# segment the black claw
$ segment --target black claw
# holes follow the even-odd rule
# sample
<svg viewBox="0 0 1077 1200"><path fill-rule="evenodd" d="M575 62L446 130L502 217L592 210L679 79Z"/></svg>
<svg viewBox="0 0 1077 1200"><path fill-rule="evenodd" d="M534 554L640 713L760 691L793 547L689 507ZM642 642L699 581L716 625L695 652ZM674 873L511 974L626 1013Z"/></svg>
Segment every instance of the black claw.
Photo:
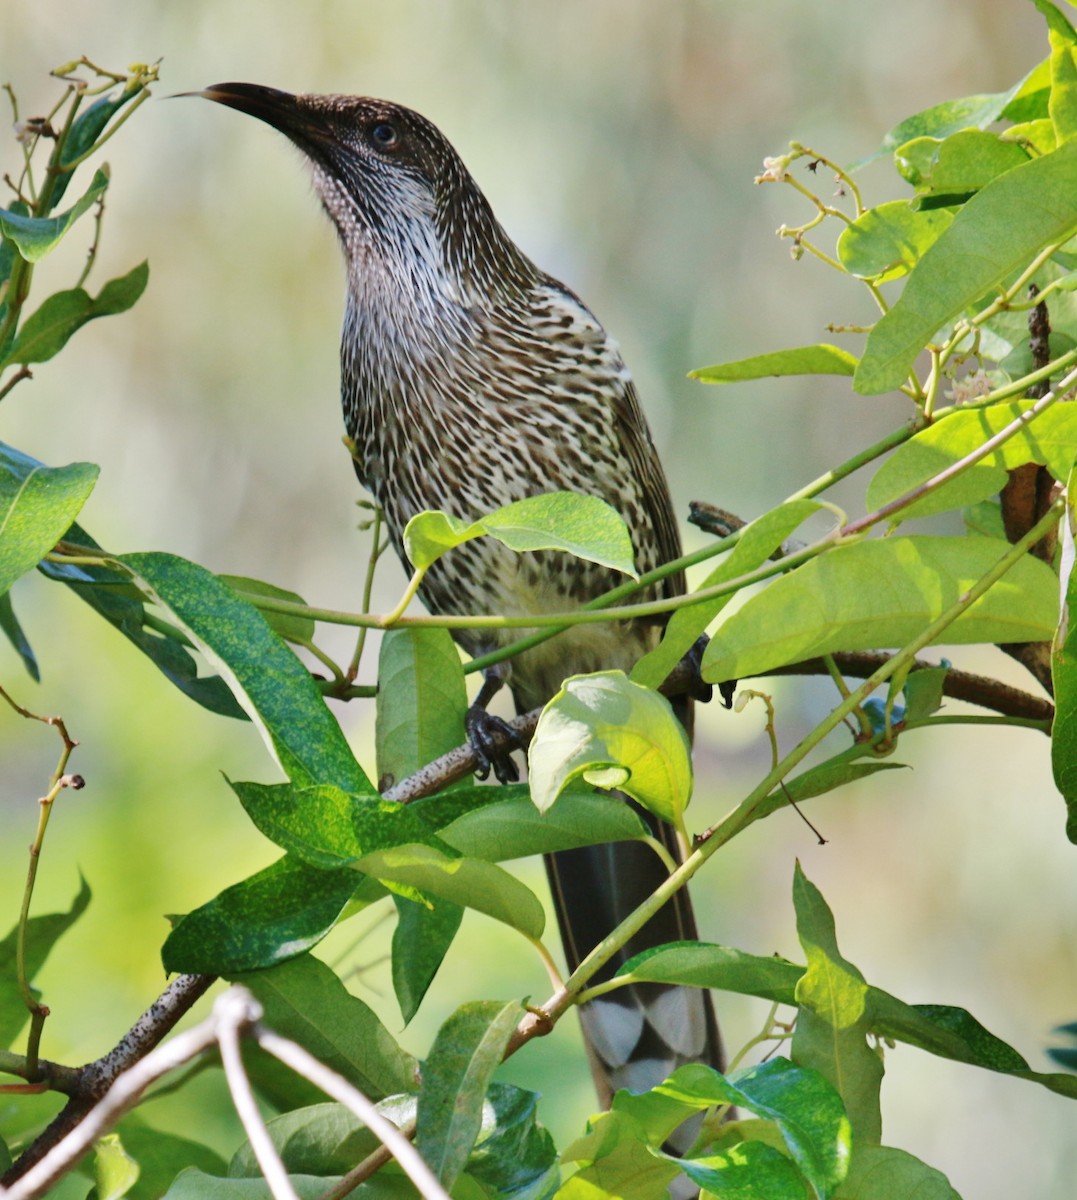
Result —
<svg viewBox="0 0 1077 1200"><path fill-rule="evenodd" d="M522 748L519 737L509 724L478 705L472 705L465 716L465 728L468 740L477 759L476 775L481 780L486 780L492 768L497 780L502 783L513 783L519 780L519 770L512 757L512 751Z"/></svg>
<svg viewBox="0 0 1077 1200"><path fill-rule="evenodd" d="M687 664L689 673L686 691L692 698L701 703L708 703L713 697L713 686L702 679L701 666L703 655L709 642L708 635L702 634L685 655L684 660ZM719 685L720 691L724 685Z"/></svg>

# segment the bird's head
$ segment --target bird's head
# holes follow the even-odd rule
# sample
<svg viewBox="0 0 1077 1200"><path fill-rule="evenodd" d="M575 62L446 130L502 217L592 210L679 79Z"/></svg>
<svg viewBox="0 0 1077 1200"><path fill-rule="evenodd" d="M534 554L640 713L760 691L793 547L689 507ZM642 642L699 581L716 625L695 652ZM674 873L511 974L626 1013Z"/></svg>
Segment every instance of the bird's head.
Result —
<svg viewBox="0 0 1077 1200"><path fill-rule="evenodd" d="M370 268L372 256L383 270L404 270L414 279L416 271L443 274L442 285L451 283L465 294L475 287L530 281L534 269L503 231L482 194L449 141L428 119L402 105L363 96L295 94L249 83L221 83L197 94L260 119L286 135L310 162L316 190L337 229L352 272Z"/></svg>

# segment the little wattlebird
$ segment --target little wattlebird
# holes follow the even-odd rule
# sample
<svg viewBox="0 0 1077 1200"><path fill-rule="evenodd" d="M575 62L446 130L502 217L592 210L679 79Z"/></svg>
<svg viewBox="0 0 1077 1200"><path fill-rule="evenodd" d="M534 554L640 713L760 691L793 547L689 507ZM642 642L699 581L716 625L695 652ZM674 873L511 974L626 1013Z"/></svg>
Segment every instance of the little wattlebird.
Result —
<svg viewBox="0 0 1077 1200"><path fill-rule="evenodd" d="M348 274L341 354L343 411L359 481L371 492L402 555L402 529L417 512L436 508L468 522L525 497L562 490L599 496L622 515L631 533L637 567L642 573L680 556L680 540L664 475L620 351L595 317L567 287L539 270L509 238L451 144L429 120L392 102L341 95L296 95L252 84L223 83L199 94L264 121L287 136L309 161L316 190L338 233ZM649 1089L686 1061L721 1066L721 1048L709 996L700 990L644 985L613 991L581 1011L599 1093L606 1102L615 1088ZM420 595L432 613L491 612L520 615L563 610L601 595L618 581L609 570L555 551L514 554L489 537L452 549L426 575ZM520 712L542 705L575 673L630 667L660 637L660 624L639 620L579 625L489 670L467 721L467 733L485 771L492 765L501 780L516 777L510 757L496 751L504 724L485 711L490 697L506 683ZM648 846L633 841L558 853L547 861L569 967L574 966L667 878L662 862ZM688 898L682 890L629 943L624 954L697 935ZM515 635L507 630L458 630L453 636L473 657L497 649ZM679 594L685 582L679 573L659 584L660 596ZM663 825L659 835L675 848L671 829ZM679 704L690 727L690 699Z"/></svg>

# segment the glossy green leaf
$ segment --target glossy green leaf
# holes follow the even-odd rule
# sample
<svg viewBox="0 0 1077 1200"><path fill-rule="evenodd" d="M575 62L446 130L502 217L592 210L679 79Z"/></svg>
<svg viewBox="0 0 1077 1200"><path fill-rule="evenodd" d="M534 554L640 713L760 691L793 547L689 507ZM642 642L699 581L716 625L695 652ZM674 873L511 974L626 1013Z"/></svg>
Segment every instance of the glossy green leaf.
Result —
<svg viewBox="0 0 1077 1200"><path fill-rule="evenodd" d="M678 1068L666 1081L642 1095L620 1092L614 1101L614 1112L635 1117L653 1138L663 1138L689 1115L717 1104L730 1104L776 1123L793 1161L820 1197L830 1197L847 1172L852 1134L838 1091L818 1072L792 1063L786 1058L777 1058L724 1077L714 1069L695 1063Z"/></svg>
<svg viewBox="0 0 1077 1200"><path fill-rule="evenodd" d="M402 629L389 631L382 640L379 659L376 733L379 786L385 790L464 741L464 719L468 704L461 657L446 629Z"/></svg>
<svg viewBox="0 0 1077 1200"><path fill-rule="evenodd" d="M530 938L541 938L545 920L543 908L533 892L507 872L494 864L475 859L448 856L429 845L406 845L369 853L357 862L357 867L390 888L401 887L443 899L484 913L517 929Z"/></svg>
<svg viewBox="0 0 1077 1200"><path fill-rule="evenodd" d="M468 1176L478 1181L494 1194L507 1200L546 1197L558 1181L558 1153L551 1136L538 1120L538 1096L533 1092L494 1081L489 1084L483 1109L480 1130L466 1167Z"/></svg>
<svg viewBox="0 0 1077 1200"><path fill-rule="evenodd" d="M119 1200L130 1193L139 1178L140 1170L138 1163L127 1153L118 1134L114 1132L104 1135L95 1142L93 1168L95 1183L95 1200Z"/></svg>
<svg viewBox="0 0 1077 1200"><path fill-rule="evenodd" d="M804 521L821 510L823 506L814 500L787 501L742 528L736 546L710 573L696 591L714 587L748 573L763 565ZM731 593L713 600L692 605L674 612L671 616L660 644L635 664L630 676L634 682L657 689L732 597Z"/></svg>
<svg viewBox="0 0 1077 1200"><path fill-rule="evenodd" d="M162 955L165 971L225 975L272 966L311 948L329 932L361 883L352 870L323 871L288 856L226 890L179 921L164 943Z"/></svg>
<svg viewBox="0 0 1077 1200"><path fill-rule="evenodd" d="M257 598L283 601L304 606L306 601L298 594L263 581L244 576L222 574L217 577L258 608ZM286 641L301 645L308 645L313 641L316 624L313 618L309 617L259 609L271 629Z"/></svg>
<svg viewBox="0 0 1077 1200"><path fill-rule="evenodd" d="M833 549L774 582L721 625L712 638L703 660L704 679L715 682L761 674L779 666L836 651L900 647L917 637L928 624L952 606L1010 550L1008 544L988 538L910 536L866 540ZM1049 641L1057 622L1057 580L1046 564L1027 556L948 627L940 639L949 644Z"/></svg>
<svg viewBox="0 0 1077 1200"><path fill-rule="evenodd" d="M418 1101L416 1146L446 1189L451 1189L472 1151L481 1128L484 1098L495 1071L500 1064L508 1041L524 1011L518 1002L475 1002L463 1005L442 1025L423 1067L423 1088Z"/></svg>
<svg viewBox="0 0 1077 1200"><path fill-rule="evenodd" d="M927 250L949 226L954 215L945 209L917 210L907 201L899 200L882 204L865 212L841 232L837 245L839 259L851 274L880 283L900 277L913 269Z"/></svg>
<svg viewBox="0 0 1077 1200"><path fill-rule="evenodd" d="M99 169L95 173L88 189L76 203L63 214L53 217L33 217L22 215L12 209L0 209L0 232L14 243L23 257L30 262L37 262L54 248L78 218L90 209L104 193L110 184L107 169Z"/></svg>
<svg viewBox="0 0 1077 1200"><path fill-rule="evenodd" d="M634 956L618 969L616 976L630 976L637 980L722 990L755 996L783 1004L795 1004L795 988L805 968L778 957L753 955L729 947L699 942L680 942L651 949Z"/></svg>
<svg viewBox="0 0 1077 1200"><path fill-rule="evenodd" d="M874 326L854 377L854 390L865 395L881 394L903 385L917 355L938 331L1053 241L1062 242L1077 229L1077 148L1068 143L1051 154L1016 167L995 178L963 206L947 230L931 246L910 275L900 299Z"/></svg>
<svg viewBox="0 0 1077 1200"><path fill-rule="evenodd" d="M692 792L691 754L688 739L667 700L656 692L634 683L618 671L570 677L542 712L528 752L529 776L532 798L539 812L546 812L570 783L579 779L602 788L623 790L660 818L679 824Z"/></svg>
<svg viewBox="0 0 1077 1200"><path fill-rule="evenodd" d="M149 658L178 689L212 713L245 720L246 716L223 680L217 675L199 677L197 661L190 652L190 642L179 628L163 626L160 621L152 625L141 595L126 573L99 566L43 562L37 567L45 577L65 583L74 594L112 625ZM67 539L93 553L101 549L92 537L76 523L65 533Z"/></svg>
<svg viewBox="0 0 1077 1200"><path fill-rule="evenodd" d="M84 913L91 899L91 892L85 880L80 878L80 889L68 911L30 917L27 925L25 945L25 969L28 980L32 983L58 940ZM17 926L0 943L0 1048L7 1048L11 1046L30 1017L18 987L16 963L17 953ZM32 826L27 825L26 842L30 839ZM15 818L10 815L7 819L9 830Z"/></svg>
<svg viewBox="0 0 1077 1200"><path fill-rule="evenodd" d="M904 691L906 706L905 721L917 721L926 719L935 713L943 705L945 681L950 667L945 666L929 667L915 670L910 673L904 685Z"/></svg>
<svg viewBox="0 0 1077 1200"><path fill-rule="evenodd" d="M650 835L642 820L622 799L593 792L564 792L549 811L539 812L528 797L499 801L464 814L440 830L440 838L466 856L496 862L590 845L638 839Z"/></svg>
<svg viewBox="0 0 1077 1200"><path fill-rule="evenodd" d="M29 364L47 361L58 353L76 331L91 320L129 310L143 294L149 277L148 263L143 262L127 274L106 284L95 299L81 288L54 293L23 323L0 368L12 364Z"/></svg>
<svg viewBox="0 0 1077 1200"><path fill-rule="evenodd" d="M945 1175L903 1150L881 1146L857 1146L852 1156L848 1174L834 1195L834 1200L894 1200L899 1197L915 1200L962 1200L950 1185Z"/></svg>
<svg viewBox="0 0 1077 1200"><path fill-rule="evenodd" d="M761 1141L750 1140L739 1143L727 1151L694 1158L676 1159L683 1172L709 1196L724 1197L764 1197L768 1200L807 1200L810 1194L803 1176L785 1154Z"/></svg>
<svg viewBox="0 0 1077 1200"><path fill-rule="evenodd" d="M690 371L689 377L707 383L722 384L762 378L796 375L829 375L852 376L858 360L846 351L830 344L818 344L782 350Z"/></svg>
<svg viewBox="0 0 1077 1200"><path fill-rule="evenodd" d="M246 782L231 784L245 810L258 829L277 845L310 865L329 870L353 866L372 851L419 842L434 842L427 825L406 806L376 798L352 795L330 786L298 787L291 784L267 785Z"/></svg>
<svg viewBox="0 0 1077 1200"><path fill-rule="evenodd" d="M418 568L427 567L449 550L479 536L490 535L514 551L561 550L636 578L631 540L624 519L599 497L567 492L555 492L527 498L506 506L470 524L442 512L423 512L409 520L404 532L404 546L409 560Z"/></svg>
<svg viewBox="0 0 1077 1200"><path fill-rule="evenodd" d="M833 915L819 891L805 876L797 863L793 888L798 934L808 966L796 987L798 1014L792 1049L794 1062L815 1069L838 1090L859 1145L879 1143L881 1136L880 1090L883 1072L882 1060L868 1041L868 985L859 970L841 956L837 944Z"/></svg>
<svg viewBox="0 0 1077 1200"><path fill-rule="evenodd" d="M40 682L40 671L31 646L15 613L9 591L0 595L0 628L21 659L28 673L35 682Z"/></svg>
<svg viewBox="0 0 1077 1200"><path fill-rule="evenodd" d="M6 593L15 581L36 566L64 535L91 493L99 474L99 467L89 463L74 463L61 467L47 467L40 464L25 469L16 452L0 443L0 594Z"/></svg>
<svg viewBox="0 0 1077 1200"><path fill-rule="evenodd" d="M446 629L404 629L390 631L383 637L380 648L376 710L376 741L379 789L383 790L407 777L462 742L468 701L460 655ZM443 899L430 908L394 891L393 897L398 914L392 945L392 974L394 989L405 1023L412 1019L454 939L462 919L464 909Z"/></svg>
<svg viewBox="0 0 1077 1200"><path fill-rule="evenodd" d="M943 486L901 511L900 520L922 517L992 498L1005 486L1008 471L1029 461L1045 465L1057 479L1065 481L1077 456L1077 405L1058 403L1004 442L999 448ZM958 410L922 430L896 450L878 470L868 485L866 503L871 512L910 492L977 449L1034 405L1035 401L1026 400Z"/></svg>
<svg viewBox="0 0 1077 1200"><path fill-rule="evenodd" d="M411 1055L403 1051L373 1011L362 1000L348 992L343 983L326 964L306 953L266 970L230 976L231 981L247 987L264 1007L266 1024L276 1032L298 1042L322 1062L374 1100L416 1088L418 1067Z"/></svg>
<svg viewBox="0 0 1077 1200"><path fill-rule="evenodd" d="M116 560L134 575L154 601L179 623L206 659L226 681L290 780L300 784L330 784L350 793L376 795L307 670L269 627L264 618L218 578L200 566L171 555L151 552L123 556Z"/></svg>

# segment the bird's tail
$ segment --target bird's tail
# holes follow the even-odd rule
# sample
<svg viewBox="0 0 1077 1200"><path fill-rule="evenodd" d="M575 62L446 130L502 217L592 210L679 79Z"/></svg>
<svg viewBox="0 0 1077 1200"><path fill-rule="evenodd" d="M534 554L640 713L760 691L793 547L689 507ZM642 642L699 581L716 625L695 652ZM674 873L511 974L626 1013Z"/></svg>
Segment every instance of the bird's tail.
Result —
<svg viewBox="0 0 1077 1200"><path fill-rule="evenodd" d="M599 1099L607 1107L616 1089L649 1090L682 1064L699 1062L723 1069L723 1051L710 993L701 989L641 983L613 991L581 1007L580 1014ZM568 966L571 970L669 877L662 861L648 845L634 840L558 852L545 859ZM591 981L597 983L612 976L624 961L645 949L671 942L698 938L693 910L686 890L682 889L648 921ZM642 810L626 797L677 861L682 857L674 829ZM674 705L687 728L691 728L690 700Z"/></svg>

